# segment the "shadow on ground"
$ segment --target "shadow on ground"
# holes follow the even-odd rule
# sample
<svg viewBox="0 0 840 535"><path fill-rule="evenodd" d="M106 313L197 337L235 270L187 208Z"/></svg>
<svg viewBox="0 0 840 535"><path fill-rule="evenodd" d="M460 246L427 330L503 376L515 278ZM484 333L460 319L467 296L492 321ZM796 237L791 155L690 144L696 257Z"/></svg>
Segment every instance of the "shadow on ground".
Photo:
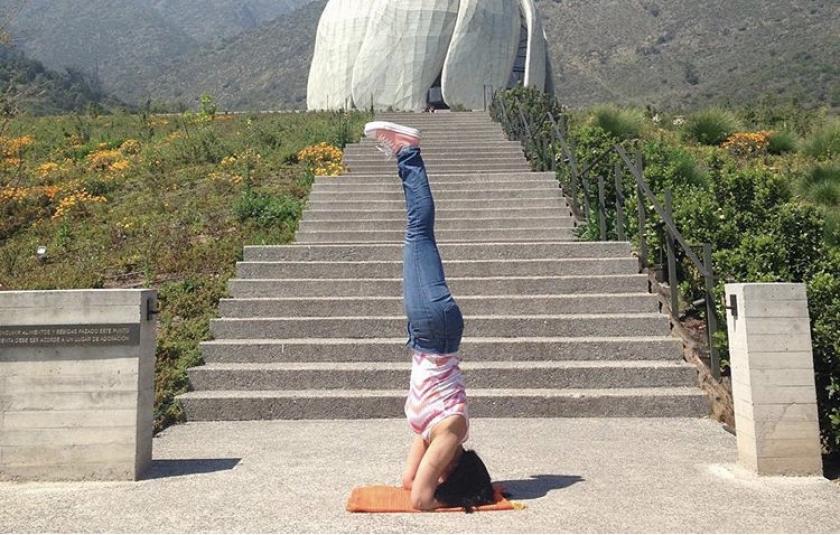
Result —
<svg viewBox="0 0 840 535"><path fill-rule="evenodd" d="M837 483L840 484L840 455L835 456L824 456L823 460L824 470L824 476L828 479Z"/></svg>
<svg viewBox="0 0 840 535"><path fill-rule="evenodd" d="M156 479L217 472L222 471L231 470L240 462L241 458L222 458L218 459L177 459L153 460L150 467L143 476L143 479Z"/></svg>
<svg viewBox="0 0 840 535"><path fill-rule="evenodd" d="M503 487L505 491L512 499L532 499L544 497L551 491L565 488L579 482L585 481L582 477L575 475L551 475L542 474L531 476L527 479L499 481L495 482Z"/></svg>

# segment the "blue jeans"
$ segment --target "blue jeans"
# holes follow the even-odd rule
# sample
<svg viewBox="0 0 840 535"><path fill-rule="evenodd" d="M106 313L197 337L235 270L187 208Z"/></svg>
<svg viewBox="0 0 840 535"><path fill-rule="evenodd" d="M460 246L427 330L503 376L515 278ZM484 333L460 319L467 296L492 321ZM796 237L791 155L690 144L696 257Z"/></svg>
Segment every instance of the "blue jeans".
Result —
<svg viewBox="0 0 840 535"><path fill-rule="evenodd" d="M404 246L403 275L404 304L408 322L408 346L415 350L439 354L450 354L459 351L464 325L462 314L447 285L441 260L434 234L435 207L426 172L419 148L405 148L396 156L406 200L407 222Z"/></svg>

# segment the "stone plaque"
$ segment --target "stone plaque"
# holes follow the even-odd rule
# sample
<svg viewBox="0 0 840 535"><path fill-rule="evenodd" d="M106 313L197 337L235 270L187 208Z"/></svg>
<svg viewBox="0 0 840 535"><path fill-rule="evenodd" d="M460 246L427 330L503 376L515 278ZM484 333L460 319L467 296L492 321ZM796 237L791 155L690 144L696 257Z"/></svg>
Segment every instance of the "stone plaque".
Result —
<svg viewBox="0 0 840 535"><path fill-rule="evenodd" d="M56 325L46 326L42 325L24 326L0 326L0 347L84 346L139 345L140 341L140 324L107 324L95 325L87 324L85 325Z"/></svg>

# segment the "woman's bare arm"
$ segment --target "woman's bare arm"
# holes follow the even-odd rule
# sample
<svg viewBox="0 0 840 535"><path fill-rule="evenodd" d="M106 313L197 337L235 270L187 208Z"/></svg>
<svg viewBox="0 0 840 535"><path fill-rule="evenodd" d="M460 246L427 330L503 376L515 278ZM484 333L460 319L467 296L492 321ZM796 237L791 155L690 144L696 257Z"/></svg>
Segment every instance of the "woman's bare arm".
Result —
<svg viewBox="0 0 840 535"><path fill-rule="evenodd" d="M415 475L411 491L411 499L413 507L422 510L429 510L444 506L433 498L441 477L457 454L466 431L466 420L461 416L453 416L439 425L435 430L433 438L422 459Z"/></svg>
<svg viewBox="0 0 840 535"><path fill-rule="evenodd" d="M406 462L406 466L404 472L403 472L402 483L403 488L411 490L418 468L423 457L427 450L427 446L424 440L418 434L413 441L410 447Z"/></svg>

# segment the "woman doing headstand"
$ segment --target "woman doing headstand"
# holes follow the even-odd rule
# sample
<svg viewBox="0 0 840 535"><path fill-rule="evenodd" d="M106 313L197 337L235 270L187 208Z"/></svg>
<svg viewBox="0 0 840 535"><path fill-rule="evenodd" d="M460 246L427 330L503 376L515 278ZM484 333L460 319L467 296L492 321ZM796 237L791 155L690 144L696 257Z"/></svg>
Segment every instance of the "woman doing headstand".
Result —
<svg viewBox="0 0 840 535"><path fill-rule="evenodd" d="M412 430L416 435L409 452L402 481L404 487L411 490L412 503L417 509L428 510L443 506L461 506L467 509L493 501L493 492L488 473L483 463L473 451L466 451L461 447L468 437L469 420L464 382L457 355L464 327L462 314L447 285L434 233L435 207L420 149L420 131L388 122L373 122L366 125L364 135L379 142L381 149L396 157L407 209L407 223L403 254L403 284L405 309L408 320L408 346L413 350L410 388L404 411Z"/></svg>

